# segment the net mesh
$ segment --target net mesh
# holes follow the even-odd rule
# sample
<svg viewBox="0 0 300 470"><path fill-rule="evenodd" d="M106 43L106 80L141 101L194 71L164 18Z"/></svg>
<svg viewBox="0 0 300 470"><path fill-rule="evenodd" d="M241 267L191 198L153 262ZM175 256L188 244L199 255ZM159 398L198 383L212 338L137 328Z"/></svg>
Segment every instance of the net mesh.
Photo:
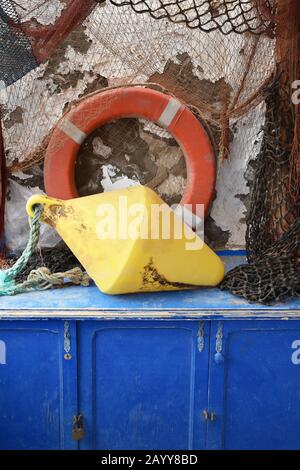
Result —
<svg viewBox="0 0 300 470"><path fill-rule="evenodd" d="M246 241L250 264L228 273L221 287L252 300L267 302L297 293L295 287L277 292L281 273L285 273L286 285L293 286L298 265L293 251L288 258L287 251L282 258L274 251L268 255L268 264L262 272L263 260L271 246L292 226L299 214L298 139L297 116L290 100L290 86L296 75L295 59L297 55L300 35L294 33L300 23L296 0L116 0L81 2L74 0L41 1L29 0L20 5L14 1L0 0L0 39L11 36L11 41L0 49L1 77L7 87L0 90L7 164L10 177L22 184L19 174L30 176L30 185L43 188L41 181L44 155L53 127L66 110L90 93L100 91L108 87L135 84L154 85L185 102L206 127L214 144L220 163L228 159L234 147L235 135L239 134L240 146L254 158L254 179L251 183L251 197L248 204ZM139 181L156 189L168 203L179 202L186 180L186 171L182 152L170 135L153 124L138 119L129 119L107 124L93 133L81 148L76 167L76 179L80 195L103 191L107 184L116 188L121 175L126 176L129 185ZM257 126L244 127L246 116L260 116L265 108L265 120L257 136ZM253 141L262 143L257 156L252 145ZM254 288L254 277L261 289ZM267 269L269 282L265 283Z"/></svg>
<svg viewBox="0 0 300 470"><path fill-rule="evenodd" d="M251 194L250 208L248 213L246 239L249 261L255 260L271 247L276 240L281 237L299 215L299 207L293 203L292 197L289 189L290 159L290 150L293 140L293 123L292 108L289 93L284 94L278 77L275 82L269 90L266 99L266 108L265 123L263 129L264 134L261 149L257 158L257 167Z"/></svg>
<svg viewBox="0 0 300 470"><path fill-rule="evenodd" d="M266 112L262 146L258 158L247 221L246 244L249 264L241 266L228 273L220 288L244 297L248 300L269 303L299 295L299 191L299 145L300 139L299 106L293 104L291 93L294 82L298 78L300 59L300 11L296 1L290 0L286 2L278 1L277 8L277 23L276 56L278 67L278 73L274 84L269 88L266 98Z"/></svg>
<svg viewBox="0 0 300 470"><path fill-rule="evenodd" d="M15 6L10 1L1 1L0 6L0 61L1 65L0 70L0 84L2 87L10 85L25 75L38 65L36 60L33 54L31 44L27 36L18 29L20 22Z"/></svg>
<svg viewBox="0 0 300 470"><path fill-rule="evenodd" d="M230 128L238 119L263 100L263 88L270 82L274 64L274 40L267 34L256 35L232 33L225 37L219 28L211 35L203 32L200 28L190 29L180 22L171 23L169 18L155 19L147 12L138 15L131 4L117 7L110 2L106 2L93 11L84 24L83 29L75 30L56 49L50 60L10 88L5 108L11 110L18 106L24 110L21 125L6 129L6 148L14 147L12 158L18 163L12 170L28 167L27 162L33 163L35 154L42 159L44 144L41 149L42 140L54 125L67 104L98 87L136 83L154 82L164 87L166 91L175 95L196 108L199 114L215 131L214 137L219 148L221 160L228 158L231 137ZM75 64L76 74L89 83L85 90L81 81L72 86L71 62L75 59L73 51L82 53L79 59L80 63ZM89 47L81 43L83 36L88 37ZM62 64L58 62L64 54L68 59ZM199 2L199 10L206 9L203 2ZM198 3L189 1L190 5Z"/></svg>
<svg viewBox="0 0 300 470"><path fill-rule="evenodd" d="M271 304L276 301L283 301L291 297L300 295L299 274L300 276L300 264L297 260L297 255L299 255L300 237L300 219L296 219L295 221L277 241L273 242L272 246L266 249L257 256L251 255L249 264L238 266L228 273L220 286L222 290L228 290L234 294L243 297L251 302L258 302L266 304Z"/></svg>
<svg viewBox="0 0 300 470"><path fill-rule="evenodd" d="M209 32L219 30L224 34L228 34L232 32L239 33L249 32L259 34L263 32L272 32L273 28L272 20L273 4L267 0L266 1L236 0L194 0L193 2L186 0L112 0L112 3L117 6L131 6L136 13L149 13L154 19L161 19L165 18L177 24L183 24L189 28L194 29L200 29L205 32Z"/></svg>
<svg viewBox="0 0 300 470"><path fill-rule="evenodd" d="M290 184L290 177L293 173L293 160L291 150L295 136L294 125L293 108L289 91L281 82L280 75L269 89L266 98L266 108L265 123L262 130L264 134L261 149L258 156L253 187L252 186L250 206L247 217L246 243L249 264L235 268L227 274L221 286L222 290L228 290L237 295L242 296L248 300L269 304L275 301L281 301L293 296L298 296L300 292L299 274L300 264L298 260L299 254L300 230L300 207L298 202L294 199Z"/></svg>

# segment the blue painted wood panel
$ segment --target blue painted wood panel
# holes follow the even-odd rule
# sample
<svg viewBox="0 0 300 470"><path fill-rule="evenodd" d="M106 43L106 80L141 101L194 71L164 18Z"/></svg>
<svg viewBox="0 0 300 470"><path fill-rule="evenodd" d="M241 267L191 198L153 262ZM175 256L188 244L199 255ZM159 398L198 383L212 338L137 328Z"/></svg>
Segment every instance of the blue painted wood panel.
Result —
<svg viewBox="0 0 300 470"><path fill-rule="evenodd" d="M205 325L198 322L148 322L142 321L96 322L86 321L79 324L79 392L80 408L85 420L86 438L79 444L82 449L181 449L204 448L206 433L206 422L202 420L202 409L206 407L207 401L208 347L209 323ZM202 338L202 328L205 332Z"/></svg>
<svg viewBox="0 0 300 470"><path fill-rule="evenodd" d="M47 321L0 321L0 449L17 449L21 450L77 448L77 443L71 439L72 423L72 417L76 412L76 351L72 351L73 357L69 360L64 360L64 321ZM71 339L76 346L75 329L75 323L71 323L70 330Z"/></svg>
<svg viewBox="0 0 300 470"><path fill-rule="evenodd" d="M45 291L27 293L9 297L0 297L0 311L30 310L33 312L49 310L49 311L58 310L63 315L64 310L98 311L101 316L101 311L124 312L152 312L156 314L161 311L187 312L200 311L213 311L222 313L229 310L234 311L257 311L258 313L282 311L300 310L300 299L296 298L284 303L277 303L271 306L249 303L245 300L214 288L200 288L193 290L189 290L169 292L143 293L123 295L108 295L101 293L94 284L88 287L74 286L63 289L53 289Z"/></svg>
<svg viewBox="0 0 300 470"><path fill-rule="evenodd" d="M208 424L208 448L241 449L300 449L300 321L251 321L212 322L211 336L210 399L209 408L216 412L217 420ZM217 336L220 344L220 333L223 333L221 355L215 356L216 352Z"/></svg>
<svg viewBox="0 0 300 470"><path fill-rule="evenodd" d="M85 437L80 443L81 449L223 449L300 449L300 322L295 320L283 321L244 321L148 320L108 320L68 322L57 320L43 320L0 321L0 449L76 449L78 444L71 436L73 414L82 413L84 417ZM204 420L203 409L216 415L214 420ZM66 349L71 356L65 360Z"/></svg>

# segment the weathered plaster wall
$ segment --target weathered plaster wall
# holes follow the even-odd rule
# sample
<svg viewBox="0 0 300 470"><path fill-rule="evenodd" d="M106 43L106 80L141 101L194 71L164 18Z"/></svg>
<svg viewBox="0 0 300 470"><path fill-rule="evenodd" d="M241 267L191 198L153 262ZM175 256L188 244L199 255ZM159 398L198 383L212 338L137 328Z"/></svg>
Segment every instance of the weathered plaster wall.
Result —
<svg viewBox="0 0 300 470"><path fill-rule="evenodd" d="M215 32L215 47L228 64L227 68L215 57L211 36L192 31L180 25L174 26L165 21L156 21L146 16L135 15L128 9L121 12L107 3L94 13L87 23L73 32L49 61L0 94L4 110L4 131L8 162L20 161L37 146L70 102L94 90L107 86L136 82L156 81L165 85L166 72L180 83L185 84L186 91L194 90L194 100L204 92L217 104L221 90L225 87L232 87L238 65L232 58L229 39ZM156 126L131 119L108 124L88 138L81 149L76 169L76 181L81 195L120 187L125 184L148 184L159 192L168 203L179 202L185 184L186 172L182 152L168 134L159 130ZM241 120L234 128L230 160L219 166L215 200L206 224L206 237L213 247L224 248L240 247L244 245L245 224L244 220L249 189L245 175L251 179L251 159L255 158L259 149L260 140L257 134L263 123L265 106L261 105ZM15 250L25 245L27 233L27 225L24 204L29 194L43 191L42 165L37 165L30 170L13 174L10 180L6 211L6 232L7 242L11 249ZM62 6L60 0L55 0L48 9L43 11L42 22L48 24L54 21ZM54 245L59 238L49 229L43 228L42 245ZM243 37L238 35L236 47L243 49ZM185 99L183 88L179 87L181 97Z"/></svg>

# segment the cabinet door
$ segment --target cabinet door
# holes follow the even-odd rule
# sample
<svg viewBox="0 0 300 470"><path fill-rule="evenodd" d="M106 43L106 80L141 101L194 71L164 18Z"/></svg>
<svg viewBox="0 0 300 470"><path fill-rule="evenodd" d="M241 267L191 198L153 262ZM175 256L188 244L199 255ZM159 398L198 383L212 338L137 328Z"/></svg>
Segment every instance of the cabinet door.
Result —
<svg viewBox="0 0 300 470"><path fill-rule="evenodd" d="M208 448L241 449L300 449L300 321L262 321L243 320L237 321L211 322L210 394L209 410L216 412L216 419L208 423Z"/></svg>
<svg viewBox="0 0 300 470"><path fill-rule="evenodd" d="M184 449L203 448L205 444L206 430L206 422L202 418L202 411L207 405L208 349L209 323L194 321L175 321L120 320L116 321L90 321L80 323L78 327L78 339L79 397L80 411L84 416L85 438L79 443L82 449L144 449Z"/></svg>
<svg viewBox="0 0 300 470"><path fill-rule="evenodd" d="M51 449L76 448L76 443L71 439L72 425L72 417L76 410L76 351L71 347L76 345L75 335L75 323L48 320L40 321L0 321L0 449ZM71 343L70 356L63 357L68 351Z"/></svg>

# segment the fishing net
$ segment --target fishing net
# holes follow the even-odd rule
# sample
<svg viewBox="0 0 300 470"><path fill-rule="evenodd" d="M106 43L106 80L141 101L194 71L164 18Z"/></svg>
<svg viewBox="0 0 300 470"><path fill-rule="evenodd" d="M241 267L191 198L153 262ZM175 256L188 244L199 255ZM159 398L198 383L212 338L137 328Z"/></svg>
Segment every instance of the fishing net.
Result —
<svg viewBox="0 0 300 470"><path fill-rule="evenodd" d="M250 301L257 301L267 304L293 296L299 295L299 212L300 146L299 106L293 104L291 93L294 81L298 78L300 59L300 8L294 0L287 2L278 2L278 18L276 56L278 64L278 73L275 81L267 91L266 100L266 111L262 145L258 156L247 221L246 243L249 264L238 267L228 273L220 288L244 297Z"/></svg>
<svg viewBox="0 0 300 470"><path fill-rule="evenodd" d="M134 83L155 82L190 105L195 106L205 121L217 128L215 137L220 148L221 160L228 157L231 134L229 121L237 119L263 100L262 91L270 79L273 68L272 20L268 19L272 12L271 3L246 1L223 2L209 1L158 1L148 2L102 2L88 17L81 28L73 30L65 42L56 45L55 51L45 64L10 88L6 108L11 109L18 103L23 110L22 125L9 131L6 126L7 149L14 146L14 154L10 157L20 164L11 170L25 168L43 157L43 140L66 106L82 95L101 87ZM34 43L33 51L43 61L54 49L43 39L43 47ZM52 3L43 1L44 23L47 17L46 6ZM50 29L55 31L61 21L56 19ZM42 13L39 9L36 13L36 21L42 19ZM88 82L88 88L81 85L80 78ZM235 33L232 29L235 21L239 26ZM66 9L75 9L74 0ZM198 27L192 20L195 15L198 19ZM32 34L32 30L27 24L25 31ZM54 98L56 113L52 113ZM121 134L117 127L114 134ZM205 32L211 30L213 37ZM60 63L62 57L67 59Z"/></svg>
<svg viewBox="0 0 300 470"><path fill-rule="evenodd" d="M300 239L300 219L298 218L276 242L270 247L256 256L252 255L249 264L245 264L234 268L228 273L220 286L222 290L230 290L234 295L242 296L251 302L260 302L266 304L270 304L276 301L282 301L291 297L300 295L300 287L299 283L300 269L300 264L297 260L297 255L299 255Z"/></svg>
<svg viewBox="0 0 300 470"><path fill-rule="evenodd" d="M33 191L44 190L42 178L44 154L54 126L63 113L91 92L97 92L109 87L138 84L155 87L180 99L187 104L207 130L214 145L220 168L213 218L208 216L206 227L207 242L214 247L222 247L228 240L227 233L216 228L215 223L218 213L232 225L240 226L241 212L235 214L229 204L222 206L221 200L235 202L234 181L225 185L222 167L247 156L254 174L250 179L251 199L244 198L247 209L247 246L250 264L264 258L264 253L291 226L298 216L298 189L299 183L297 157L297 116L290 100L290 85L296 74L295 65L299 36L294 35L299 17L295 0L282 1L264 0L123 0L92 1L58 0L52 1L30 0L19 3L12 0L0 0L1 41L0 52L1 67L0 78L5 85L0 92L7 169L10 183L9 198L13 201L13 188L17 185ZM76 181L80 196L90 194L130 184L142 183L151 186L170 204L179 202L186 182L185 162L180 148L167 132L146 121L135 119L124 119L108 124L97 130L82 145L76 165ZM222 287L251 300L270 301L271 297L257 291L251 297L248 293L253 283L253 275L239 279L239 289L233 286L237 273L233 271L227 275ZM278 262L268 278L277 285ZM286 282L290 283L289 266L297 261L285 262ZM231 246L238 245L243 229L231 240ZM7 228L8 245L14 247L14 239ZM240 172L229 177L242 178L242 164ZM268 264L277 257L269 255Z"/></svg>
<svg viewBox="0 0 300 470"><path fill-rule="evenodd" d="M8 124L6 118L11 108L15 106L15 113L22 112L21 103L25 100L28 92L35 87L30 83L30 72L46 61L64 38L80 23L86 18L97 2L89 0L85 2L74 0L64 0L61 5L54 1L27 0L22 2L17 2L9 0L0 0L0 117L1 121L0 144L1 190L0 227L1 249L2 256L5 251L3 232L4 228L4 217L6 186L6 163L9 159L10 147L13 141L6 131L11 127L11 118ZM38 133L39 125L37 118L34 125L32 121L24 119L24 128L29 127L29 138L33 137L31 132ZM35 98L35 102L29 104L37 117L41 109L41 88ZM25 142L27 137L26 132L16 129L16 144L20 141ZM2 125L4 134L6 154L4 156ZM20 148L21 152L27 152L24 144ZM31 82L36 78L31 74ZM20 156L17 152L15 156L17 160ZM16 124L21 121L17 117ZM14 83L20 83L15 88Z"/></svg>
<svg viewBox="0 0 300 470"><path fill-rule="evenodd" d="M241 33L249 32L257 34L268 31L272 33L273 27L271 19L274 12L274 5L272 1L264 0L196 0L192 2L188 0L112 0L112 3L117 6L131 6L136 13L149 13L153 19L167 19L172 22L178 24L183 24L189 28L194 29L200 29L205 32L210 32L215 30L219 30L224 34L228 34L232 32Z"/></svg>
<svg viewBox="0 0 300 470"><path fill-rule="evenodd" d="M83 269L80 263L74 255L68 250L67 246L62 243L61 245L56 247L55 250L48 248L43 248L37 251L31 258L28 264L24 270L16 278L16 282L24 282L28 277L31 271L35 270L42 267L48 268L52 273L61 272L65 272L72 268L78 267ZM10 257L8 261L8 265L13 265L17 261L18 257L16 255Z"/></svg>

